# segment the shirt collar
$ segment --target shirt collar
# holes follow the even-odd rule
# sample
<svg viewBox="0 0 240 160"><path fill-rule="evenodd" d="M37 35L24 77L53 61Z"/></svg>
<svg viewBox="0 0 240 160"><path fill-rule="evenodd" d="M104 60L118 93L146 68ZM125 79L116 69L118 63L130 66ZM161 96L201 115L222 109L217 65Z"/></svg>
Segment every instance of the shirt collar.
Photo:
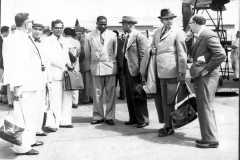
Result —
<svg viewBox="0 0 240 160"><path fill-rule="evenodd" d="M98 34L100 35L101 33L98 29L96 29ZM106 29L102 34L103 35L105 35L106 31Z"/></svg>
<svg viewBox="0 0 240 160"><path fill-rule="evenodd" d="M196 37L199 37L202 32L206 27L207 26L202 26L202 27L198 33L197 32Z"/></svg>

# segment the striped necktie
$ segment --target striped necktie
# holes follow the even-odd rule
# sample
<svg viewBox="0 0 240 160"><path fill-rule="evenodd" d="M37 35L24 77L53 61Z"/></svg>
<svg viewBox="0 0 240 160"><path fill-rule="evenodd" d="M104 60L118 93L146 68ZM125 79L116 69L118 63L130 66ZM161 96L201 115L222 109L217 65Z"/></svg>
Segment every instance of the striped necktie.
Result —
<svg viewBox="0 0 240 160"><path fill-rule="evenodd" d="M62 40L59 36L57 39L62 49L63 49Z"/></svg>
<svg viewBox="0 0 240 160"><path fill-rule="evenodd" d="M161 39L166 32L167 30L165 27L164 30L161 35L160 38Z"/></svg>

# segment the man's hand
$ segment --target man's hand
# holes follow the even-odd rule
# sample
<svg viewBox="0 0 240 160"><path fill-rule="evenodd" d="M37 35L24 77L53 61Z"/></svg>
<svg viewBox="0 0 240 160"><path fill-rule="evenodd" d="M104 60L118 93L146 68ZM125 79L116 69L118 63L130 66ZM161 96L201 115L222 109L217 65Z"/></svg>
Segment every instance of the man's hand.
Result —
<svg viewBox="0 0 240 160"><path fill-rule="evenodd" d="M51 90L51 82L47 82L46 87L49 89L47 90Z"/></svg>
<svg viewBox="0 0 240 160"><path fill-rule="evenodd" d="M201 74L201 76L204 76L208 74L210 72L208 71L205 69L204 69Z"/></svg>
<svg viewBox="0 0 240 160"><path fill-rule="evenodd" d="M183 82L187 81L186 80L186 73L179 73L178 77L178 81Z"/></svg>
<svg viewBox="0 0 240 160"><path fill-rule="evenodd" d="M14 100L19 101L20 98L22 98L22 87L21 86L18 86L14 87L13 95L14 99Z"/></svg>
<svg viewBox="0 0 240 160"><path fill-rule="evenodd" d="M156 54L156 50L157 51L156 47L152 45L151 48L151 54Z"/></svg>
<svg viewBox="0 0 240 160"><path fill-rule="evenodd" d="M68 70L72 71L73 69L72 65L67 63L66 66Z"/></svg>

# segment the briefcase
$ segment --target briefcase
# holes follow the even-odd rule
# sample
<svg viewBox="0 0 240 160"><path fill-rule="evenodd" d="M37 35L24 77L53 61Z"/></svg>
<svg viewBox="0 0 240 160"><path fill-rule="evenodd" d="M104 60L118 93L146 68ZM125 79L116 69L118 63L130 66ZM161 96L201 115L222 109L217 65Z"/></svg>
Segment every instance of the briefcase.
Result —
<svg viewBox="0 0 240 160"><path fill-rule="evenodd" d="M67 70L63 72L63 86L65 91L69 91L74 90L84 89L84 86L82 77L81 73L74 70Z"/></svg>

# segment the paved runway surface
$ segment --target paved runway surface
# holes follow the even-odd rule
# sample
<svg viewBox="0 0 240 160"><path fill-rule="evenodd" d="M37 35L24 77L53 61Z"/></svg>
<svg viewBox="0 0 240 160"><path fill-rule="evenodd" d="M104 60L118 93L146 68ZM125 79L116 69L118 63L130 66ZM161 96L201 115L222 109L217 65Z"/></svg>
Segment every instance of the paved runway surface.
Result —
<svg viewBox="0 0 240 160"><path fill-rule="evenodd" d="M148 101L148 106L150 118L150 125L142 129L137 129L135 125L127 126L124 125L124 121L128 121L128 112L126 102L117 100L117 102L115 126L110 126L105 123L95 125L91 125L92 117L92 105L79 105L79 109L73 109L73 114L72 119L75 127L71 129L60 128L56 133L49 133L47 137L37 137L38 140L44 141L44 145L34 148L40 152L40 154L36 156L18 156L11 151L12 145L9 143L0 139L0 159L33 160L88 160L171 160L238 160L239 128L239 118L238 95L234 94L226 94L222 93L217 95L214 104L219 135L220 146L216 149L200 149L195 147L195 140L201 138L198 119L188 125L176 130L174 135L161 138L157 136L157 130L163 126L163 124L159 124L156 109L153 100ZM0 122L2 125L3 119L7 116L8 106L0 104ZM9 112L11 116L14 112Z"/></svg>

